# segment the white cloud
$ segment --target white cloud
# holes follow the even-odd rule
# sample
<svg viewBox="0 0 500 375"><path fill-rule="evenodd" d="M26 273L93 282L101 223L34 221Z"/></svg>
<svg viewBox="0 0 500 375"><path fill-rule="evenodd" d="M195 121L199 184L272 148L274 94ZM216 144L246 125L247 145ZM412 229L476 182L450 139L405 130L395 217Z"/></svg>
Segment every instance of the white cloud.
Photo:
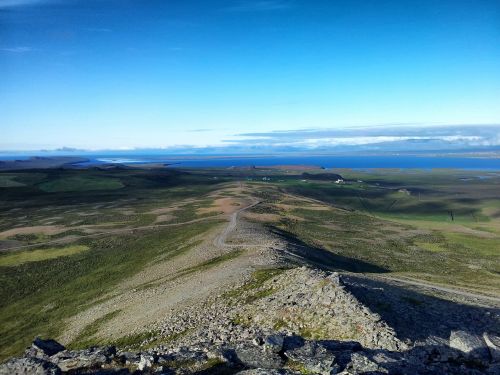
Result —
<svg viewBox="0 0 500 375"><path fill-rule="evenodd" d="M343 145L354 146L365 145L389 142L416 141L433 141L454 142L481 143L484 139L479 136L467 136L456 135L452 136L439 136L435 137L425 136L381 136L365 137L361 136L357 137L327 138L313 138L305 139L302 141L298 141L297 144L301 144L305 146L336 146Z"/></svg>
<svg viewBox="0 0 500 375"><path fill-rule="evenodd" d="M473 126L461 125L457 126L425 127L377 127L333 129L309 129L240 134L225 142L229 145L239 145L252 144L264 147L289 147L306 149L310 150L324 148L344 148L371 147L390 149L395 147L402 150L406 147L410 149L423 149L427 148L436 149L464 148L473 147L491 147L500 146L500 126L477 125Z"/></svg>

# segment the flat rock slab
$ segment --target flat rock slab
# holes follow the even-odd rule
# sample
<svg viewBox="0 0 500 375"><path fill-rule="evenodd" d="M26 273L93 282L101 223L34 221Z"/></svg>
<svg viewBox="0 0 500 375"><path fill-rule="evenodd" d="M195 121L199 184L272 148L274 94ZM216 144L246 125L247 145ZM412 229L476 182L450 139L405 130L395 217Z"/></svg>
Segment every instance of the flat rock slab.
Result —
<svg viewBox="0 0 500 375"><path fill-rule="evenodd" d="M481 336L461 330L456 331L451 331L450 335L449 344L450 348L456 349L464 353L468 358L472 359L477 360L483 363L490 363L490 351L485 341Z"/></svg>
<svg viewBox="0 0 500 375"><path fill-rule="evenodd" d="M258 368L277 369L281 368L285 363L285 361L279 354L268 351L261 350L262 348L251 345L246 345L235 348L235 352L238 360L246 366Z"/></svg>
<svg viewBox="0 0 500 375"><path fill-rule="evenodd" d="M51 339L46 340L40 339L42 338L36 337L32 344L32 348L38 351L40 351L44 354L48 356L51 356L56 354L66 349L65 348L65 347L56 341Z"/></svg>

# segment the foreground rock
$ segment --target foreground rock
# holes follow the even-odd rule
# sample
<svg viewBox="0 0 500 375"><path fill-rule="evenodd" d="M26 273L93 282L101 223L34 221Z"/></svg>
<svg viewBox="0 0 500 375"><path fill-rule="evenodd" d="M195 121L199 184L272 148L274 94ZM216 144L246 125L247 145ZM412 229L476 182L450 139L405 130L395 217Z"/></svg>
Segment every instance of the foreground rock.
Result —
<svg viewBox="0 0 500 375"><path fill-rule="evenodd" d="M431 337L419 342L402 342L388 323L358 300L345 285L340 275L303 267L293 269L273 271L269 277L244 284L227 295L221 295L195 308L185 310L155 327L160 334L139 344L146 349L139 351L130 348L96 347L80 350L70 350L53 340L36 339L21 358L12 359L0 366L0 375L27 374L243 374L251 375L270 374L416 374L500 374L500 339L497 333L487 332L478 336L477 331L455 329L447 336Z"/></svg>
<svg viewBox="0 0 500 375"><path fill-rule="evenodd" d="M44 340L36 339L31 348L27 350L24 357L12 359L0 366L0 375L20 374L54 375L61 374L244 374L250 375L267 374L318 374L322 375L341 374L498 374L499 364L480 356L480 360L471 360L469 352L445 346L416 347L411 350L401 352L382 349L367 349L357 342L328 340L307 340L299 336L292 335L286 336L276 333L266 337L255 337L251 340L243 340L235 344L201 345L192 348L182 347L162 351L152 350L137 352L117 352L114 347L103 347L74 351L64 349L50 356L45 354L43 358L32 356L41 354L33 350L45 344ZM470 342L462 338L458 339L454 336L453 341Z"/></svg>
<svg viewBox="0 0 500 375"><path fill-rule="evenodd" d="M480 363L485 364L489 363L491 358L490 354L490 350L487 345L483 337L469 333L465 331L452 331L450 337L450 348L458 349L461 352L468 358L471 360L475 360Z"/></svg>

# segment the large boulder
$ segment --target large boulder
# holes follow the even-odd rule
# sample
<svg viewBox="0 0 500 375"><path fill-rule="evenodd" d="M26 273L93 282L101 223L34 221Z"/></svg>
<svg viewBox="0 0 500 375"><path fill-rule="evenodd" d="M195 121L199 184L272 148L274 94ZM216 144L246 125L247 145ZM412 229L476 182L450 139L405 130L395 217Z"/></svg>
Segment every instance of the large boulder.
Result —
<svg viewBox="0 0 500 375"><path fill-rule="evenodd" d="M263 340L262 347L265 351L267 351L275 353L280 353L283 348L284 341L284 337L281 335L275 334L277 335L272 335L268 336Z"/></svg>
<svg viewBox="0 0 500 375"><path fill-rule="evenodd" d="M154 356L141 354L139 363L138 364L138 369L141 371L151 368L154 364L155 362L155 358Z"/></svg>
<svg viewBox="0 0 500 375"><path fill-rule="evenodd" d="M280 356L280 354L267 350L260 346L256 346L250 343L247 343L238 345L234 348L234 352L236 356L237 361L247 367L263 368L270 369L277 369L282 367L285 363L284 358Z"/></svg>
<svg viewBox="0 0 500 375"><path fill-rule="evenodd" d="M363 352L354 352L351 357L351 362L347 366L344 373L351 374L379 374L388 373L388 371L380 366L373 360Z"/></svg>
<svg viewBox="0 0 500 375"><path fill-rule="evenodd" d="M159 356L148 354L146 355L150 358L150 362L164 364L168 364L169 362L186 363L190 363L194 367L199 366L205 362L209 359L208 355L204 351L198 350L192 350L186 347L182 347L168 353L165 353ZM213 353L213 358L222 359L217 354Z"/></svg>
<svg viewBox="0 0 500 375"><path fill-rule="evenodd" d="M465 331L459 330L450 332L449 346L454 349L461 351L467 359L478 361L482 364L488 364L490 361L490 351L486 343L482 337L478 335Z"/></svg>
<svg viewBox="0 0 500 375"><path fill-rule="evenodd" d="M16 358L12 359L5 363L0 366L0 375L57 375L61 374L60 368L54 364L48 361L38 358L29 357L27 358Z"/></svg>
<svg viewBox="0 0 500 375"><path fill-rule="evenodd" d="M140 360L140 353L128 352L120 352L117 356L118 361L128 366L139 362Z"/></svg>
<svg viewBox="0 0 500 375"><path fill-rule="evenodd" d="M71 371L83 369L97 369L110 362L116 353L116 349L113 347L105 347L101 348L93 348L80 351L63 351L58 353L50 358L50 361L58 365L62 371Z"/></svg>
<svg viewBox="0 0 500 375"><path fill-rule="evenodd" d="M33 342L30 348L26 352L26 356L46 359L46 358L54 355L66 349L64 346L56 341L51 339L45 340L37 337Z"/></svg>
<svg viewBox="0 0 500 375"><path fill-rule="evenodd" d="M339 367L336 363L336 358L335 354L322 345L315 341L306 341L300 346L292 347L285 351L285 356L303 370L309 373L324 375L329 375L338 371Z"/></svg>

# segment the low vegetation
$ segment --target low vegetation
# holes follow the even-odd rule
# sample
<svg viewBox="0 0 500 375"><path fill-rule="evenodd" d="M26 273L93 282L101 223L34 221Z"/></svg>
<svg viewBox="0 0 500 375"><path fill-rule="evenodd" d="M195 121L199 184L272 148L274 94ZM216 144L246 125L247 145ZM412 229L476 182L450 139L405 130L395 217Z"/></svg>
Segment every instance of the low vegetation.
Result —
<svg viewBox="0 0 500 375"><path fill-rule="evenodd" d="M498 186L500 177L476 178L480 172L434 171L332 171L346 179L342 184L323 170L309 171L306 177L300 171L273 169L212 169L185 171L165 169L112 169L64 169L31 170L0 172L0 320L0 360L22 351L34 336L56 337L65 329L65 322L79 311L106 299L115 286L139 272L152 262L162 262L177 256L199 243L200 238L221 223L219 210L206 210L214 205L213 193L224 190L227 182L244 182L245 193L262 201L250 211L270 230L290 243L291 248L323 268L347 271L392 274L493 294L500 289L500 210ZM229 298L248 291L248 304L273 294L273 289L263 288L264 282L284 271L280 269L258 269L247 284L224 295ZM241 256L241 251L234 251L180 271L181 275L207 270ZM87 326L73 344L77 347L86 345L102 325L119 314L118 309ZM134 345L157 336L141 333L116 341L121 346ZM147 282L141 289L153 287L155 282Z"/></svg>
<svg viewBox="0 0 500 375"><path fill-rule="evenodd" d="M101 178L81 176L72 176L52 180L47 182L42 183L38 186L42 191L49 192L74 192L100 190L111 190L123 188L124 184L119 179L107 178Z"/></svg>
<svg viewBox="0 0 500 375"><path fill-rule="evenodd" d="M73 245L60 248L46 248L34 250L12 252L4 255L0 255L0 267L12 267L21 265L28 262L36 262L74 255L80 253L89 249L88 246L82 245Z"/></svg>
<svg viewBox="0 0 500 375"><path fill-rule="evenodd" d="M277 184L281 192L293 195L266 193L268 206L255 209L281 215L281 221L269 224L288 238L301 242L308 247L312 253L324 250L341 257L330 257L331 265L338 269L359 272L392 272L442 284L450 284L463 288L495 294L500 287L500 227L497 186L500 178L497 174L487 175L491 178L478 178L485 173L479 172L447 171L378 171L366 172L338 171L346 180L345 184L337 184L322 180L301 180L289 178ZM328 210L318 209L317 205L330 206ZM313 202L304 200L299 197L313 198Z"/></svg>
<svg viewBox="0 0 500 375"><path fill-rule="evenodd" d="M0 256L0 320L0 359L19 353L35 336L56 337L64 330L66 319L104 297L115 285L138 272L154 259L168 259L181 253L192 240L220 223L216 219L169 227L157 227L150 224L156 217L148 213L153 209L179 203L187 199L196 198L213 190L216 186L212 181L202 184L203 179L182 175L177 172L123 171L94 171L48 170L44 173L16 172L16 180L26 182L26 187L0 188L0 230L48 225L69 226L67 232L73 236L69 245L44 245L42 241L52 241L65 235L42 235L35 233L30 235L16 236L14 240L20 244L33 244L31 248L24 250L4 250ZM75 182L72 174L83 173L87 182L108 178L121 181L124 187L116 190L107 190L111 184L97 184L94 190L47 192L40 187L56 186L64 179L71 177L70 181ZM90 234L84 229L90 225L99 225ZM192 208L185 218L190 219L197 217ZM126 211L140 212L130 220ZM152 225L135 233L133 229L144 225ZM114 228L128 228L126 231L113 232ZM177 189L180 183L185 189ZM90 325L87 330L96 329Z"/></svg>

